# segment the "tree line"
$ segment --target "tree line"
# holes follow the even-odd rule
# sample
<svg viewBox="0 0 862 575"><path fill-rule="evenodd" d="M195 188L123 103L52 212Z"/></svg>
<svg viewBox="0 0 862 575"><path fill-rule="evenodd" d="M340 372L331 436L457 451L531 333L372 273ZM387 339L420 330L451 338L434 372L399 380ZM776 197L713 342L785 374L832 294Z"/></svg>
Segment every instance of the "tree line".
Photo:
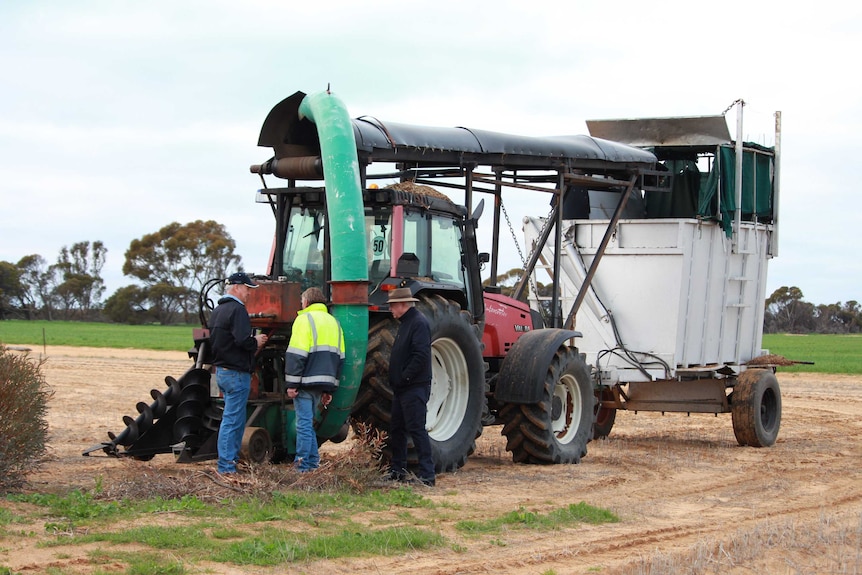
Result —
<svg viewBox="0 0 862 575"><path fill-rule="evenodd" d="M804 333L849 334L862 332L862 306L855 300L830 304L814 304L804 301L803 291L795 286L789 287L783 286L776 290L765 300L764 333Z"/></svg>
<svg viewBox="0 0 862 575"><path fill-rule="evenodd" d="M224 277L228 269L241 269L241 257L235 254L236 245L224 226L214 221L199 220L185 224L175 222L131 242L124 255L123 274L138 281L120 288L102 302L106 287L101 275L108 251L102 241L81 241L61 249L55 263L49 265L40 254L25 255L16 263L0 261L0 319L13 318L59 320L109 321L129 324L156 323L166 324L191 323L195 320L199 292L208 279ZM862 332L862 309L857 301L816 305L805 301L801 288L782 286L765 300L764 333L823 333L842 334ZM523 270L513 269L498 278L503 292L509 294ZM539 283L535 286L540 295L550 295L550 286Z"/></svg>
<svg viewBox="0 0 862 575"><path fill-rule="evenodd" d="M134 324L151 323L171 324L192 322L197 313L198 294L206 281L212 278L224 277L228 269L241 269L241 257L235 254L236 244L221 223L198 220L185 224L175 222L131 242L124 255L123 274L138 282L120 288L102 302L105 286L102 273L108 251L102 241L82 241L61 249L55 264L48 264L45 258L38 254L25 255L16 263L0 261L0 319L10 318L60 320L106 321Z"/></svg>

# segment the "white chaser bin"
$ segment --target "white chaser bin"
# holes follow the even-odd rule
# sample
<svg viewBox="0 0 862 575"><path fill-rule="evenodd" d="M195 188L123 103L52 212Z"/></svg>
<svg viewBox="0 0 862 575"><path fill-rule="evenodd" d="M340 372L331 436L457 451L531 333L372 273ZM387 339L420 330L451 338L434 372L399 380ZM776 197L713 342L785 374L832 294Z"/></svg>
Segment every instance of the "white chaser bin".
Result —
<svg viewBox="0 0 862 575"><path fill-rule="evenodd" d="M531 307L554 321L583 334L573 342L591 367L599 400L595 436L607 435L617 410L733 413L734 427L739 443L760 446L773 444L777 435L781 408L777 380L761 346L768 261L777 254L780 113L775 113L775 147L742 142L742 101L737 102L737 139L731 139L724 116L587 121L592 136L647 148L661 161L663 186L635 188L626 198L603 190L569 186L562 201L560 254L545 219L528 217L523 220L527 249L542 245L529 287ZM536 286L547 283L557 268L559 307L550 306L551 294L536 294Z"/></svg>

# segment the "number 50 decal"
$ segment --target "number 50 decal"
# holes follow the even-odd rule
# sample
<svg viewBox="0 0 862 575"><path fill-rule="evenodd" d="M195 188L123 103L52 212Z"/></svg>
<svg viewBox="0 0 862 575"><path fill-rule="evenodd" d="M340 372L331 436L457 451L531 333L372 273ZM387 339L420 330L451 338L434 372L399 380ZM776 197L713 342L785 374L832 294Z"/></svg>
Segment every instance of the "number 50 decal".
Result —
<svg viewBox="0 0 862 575"><path fill-rule="evenodd" d="M383 255L385 246L385 236L375 236L372 240L372 251L375 256Z"/></svg>

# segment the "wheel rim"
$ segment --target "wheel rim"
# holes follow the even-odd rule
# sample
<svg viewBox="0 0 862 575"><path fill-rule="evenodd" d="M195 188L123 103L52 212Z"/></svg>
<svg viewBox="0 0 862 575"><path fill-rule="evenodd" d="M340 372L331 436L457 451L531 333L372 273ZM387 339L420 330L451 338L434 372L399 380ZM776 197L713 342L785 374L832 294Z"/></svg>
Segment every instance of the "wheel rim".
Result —
<svg viewBox="0 0 862 575"><path fill-rule="evenodd" d="M445 441L454 435L460 427L467 408L469 397L469 374L466 360L459 346L451 338L439 338L432 343L432 378L431 391L427 409L426 428L434 441Z"/></svg>
<svg viewBox="0 0 862 575"><path fill-rule="evenodd" d="M566 374L557 381L554 391L551 425L552 431L560 442L565 444L572 440L577 432L583 407L583 403L577 382L574 376Z"/></svg>

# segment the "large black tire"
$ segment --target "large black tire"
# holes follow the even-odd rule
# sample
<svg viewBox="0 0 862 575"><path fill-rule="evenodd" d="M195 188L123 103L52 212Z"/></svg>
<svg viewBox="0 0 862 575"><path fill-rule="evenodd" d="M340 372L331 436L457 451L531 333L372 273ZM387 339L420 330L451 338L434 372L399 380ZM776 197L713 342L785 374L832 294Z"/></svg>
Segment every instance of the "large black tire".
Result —
<svg viewBox="0 0 862 575"><path fill-rule="evenodd" d="M606 438L610 433L614 425L617 409L615 408L605 407L601 405L601 401L610 401L614 400L614 393L610 388L604 387L595 392L596 396L594 429L593 432L593 439L599 439Z"/></svg>
<svg viewBox="0 0 862 575"><path fill-rule="evenodd" d="M780 426L782 405L779 385L775 375L771 370L751 369L742 373L737 380L730 398L731 404L733 431L740 446L768 447L773 445L777 439Z"/></svg>
<svg viewBox="0 0 862 575"><path fill-rule="evenodd" d="M484 403L484 370L480 335L469 314L461 310L459 305L436 295L421 296L417 308L429 320L432 343L432 387L428 407L426 425L430 436L436 472L453 471L463 466L475 449L475 440L481 432L481 416ZM392 392L388 382L389 358L399 323L390 317L373 323L370 327L368 349L362 381L352 412L352 421L355 431L360 423L388 433L391 419ZM407 462L414 465L417 461L411 442ZM385 447L384 456L388 458L391 454Z"/></svg>
<svg viewBox="0 0 862 575"><path fill-rule="evenodd" d="M564 346L558 349L547 369L544 381L542 399L536 404L507 403L500 409L500 418L504 423L502 432L507 438L506 450L512 452L514 462L537 464L577 464L587 452L587 443L592 439L595 396L588 368L575 351Z"/></svg>

